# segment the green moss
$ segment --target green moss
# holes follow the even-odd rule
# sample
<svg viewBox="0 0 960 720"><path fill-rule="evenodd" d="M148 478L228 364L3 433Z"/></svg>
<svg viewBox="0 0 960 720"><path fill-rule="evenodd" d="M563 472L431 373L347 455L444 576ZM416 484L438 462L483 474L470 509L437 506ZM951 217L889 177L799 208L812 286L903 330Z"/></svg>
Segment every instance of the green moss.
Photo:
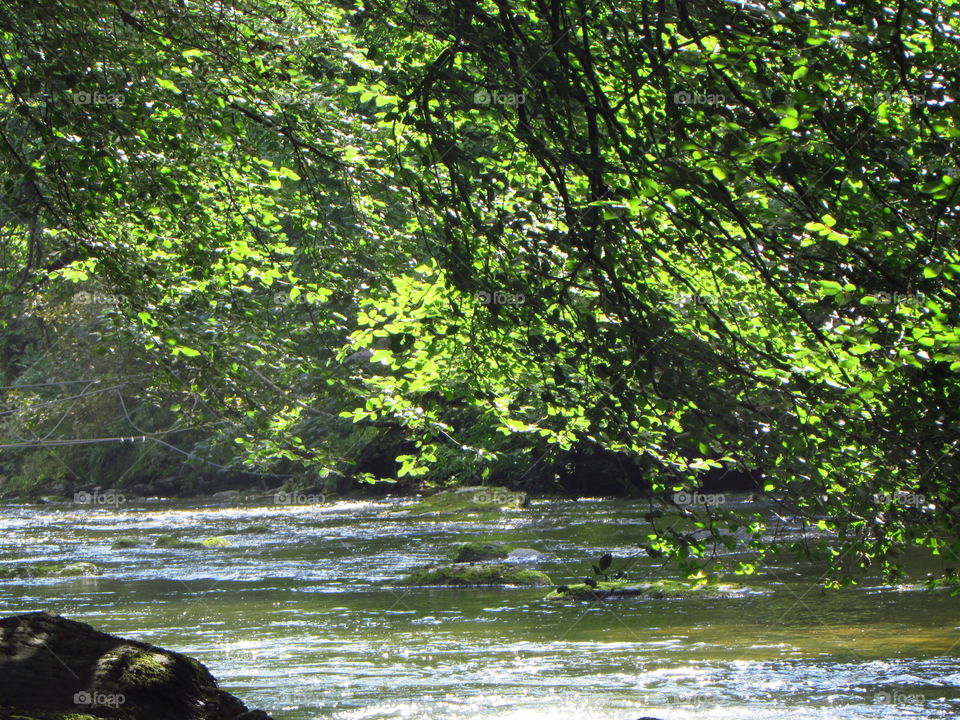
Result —
<svg viewBox="0 0 960 720"><path fill-rule="evenodd" d="M6 579L15 578L21 578L25 579L49 577L66 577L97 576L103 573L94 563L84 562L77 563L57 563L8 566L0 567L0 578Z"/></svg>
<svg viewBox="0 0 960 720"><path fill-rule="evenodd" d="M228 547L231 545L230 541L222 537L211 537L200 541L200 545L204 547Z"/></svg>
<svg viewBox="0 0 960 720"><path fill-rule="evenodd" d="M708 582L702 583L672 580L657 580L641 583L622 581L600 581L595 588L582 583L560 586L547 595L547 599L595 600L626 597L669 598L700 597L723 597L733 595L743 590L742 586L735 584L725 584Z"/></svg>
<svg viewBox="0 0 960 720"><path fill-rule="evenodd" d="M228 531L231 534L267 534L273 531L271 527L265 524L254 524L245 527Z"/></svg>
<svg viewBox="0 0 960 720"><path fill-rule="evenodd" d="M503 585L543 586L552 584L549 576L539 571L503 564L455 564L437 567L425 568L414 571L397 583L406 586L480 586Z"/></svg>
<svg viewBox="0 0 960 720"><path fill-rule="evenodd" d="M154 547L160 548L177 549L195 549L203 546L198 542L183 540L172 535L168 534L161 534L154 540Z"/></svg>
<svg viewBox="0 0 960 720"><path fill-rule="evenodd" d="M146 651L141 651L125 667L120 679L121 687L140 687L163 684L171 680L171 658L163 654Z"/></svg>
<svg viewBox="0 0 960 720"><path fill-rule="evenodd" d="M154 540L154 547L169 549L198 549L203 548L226 547L232 545L226 538L220 537L213 537L204 539L199 541L185 540L181 539L169 534L161 534Z"/></svg>
<svg viewBox="0 0 960 720"><path fill-rule="evenodd" d="M466 543L457 548L453 559L454 563L466 563L502 559L504 559L514 547L497 544L471 543Z"/></svg>
<svg viewBox="0 0 960 720"><path fill-rule="evenodd" d="M411 506L395 512L402 512L412 516L440 514L447 514L482 511L499 511L503 509L515 509L525 507L528 501L526 493L513 491L502 487L463 487L452 490L442 491L429 496Z"/></svg>
<svg viewBox="0 0 960 720"><path fill-rule="evenodd" d="M140 543L136 538L122 537L124 538L117 538L112 544L112 549L127 549L139 547Z"/></svg>
<svg viewBox="0 0 960 720"><path fill-rule="evenodd" d="M103 720L96 716L83 713L69 712L64 713L58 712L44 712L30 711L30 715L22 714L18 709L2 706L0 706L0 718L7 720Z"/></svg>
<svg viewBox="0 0 960 720"><path fill-rule="evenodd" d="M58 571L52 574L62 576L94 576L101 575L102 571L98 567L92 563L86 562L79 562L61 566Z"/></svg>

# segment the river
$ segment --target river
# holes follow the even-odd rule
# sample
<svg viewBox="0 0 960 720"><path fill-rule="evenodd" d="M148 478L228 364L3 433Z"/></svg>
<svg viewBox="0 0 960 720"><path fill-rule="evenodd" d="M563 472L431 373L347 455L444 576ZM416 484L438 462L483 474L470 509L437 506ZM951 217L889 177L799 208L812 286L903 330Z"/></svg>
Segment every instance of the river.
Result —
<svg viewBox="0 0 960 720"><path fill-rule="evenodd" d="M1 615L37 610L56 612L122 636L133 637L196 657L208 666L225 689L282 720L484 719L489 720L630 720L647 715L668 720L733 720L923 718L956 720L960 714L960 598L922 591L914 585L890 587L872 581L853 589L822 593L810 569L785 560L766 565L748 581L755 591L734 598L557 603L543 599L548 589L396 589L388 586L408 569L447 558L458 544L470 540L500 541L541 551L546 559L537 566L558 582L576 581L602 552L631 558L648 529L641 516L648 508L628 500L537 500L526 509L441 520L397 516L405 501L387 500L289 505L175 501L133 502L97 507L62 504L0 507L0 562L91 561L103 568L102 577L0 581ZM161 549L148 546L162 532L191 540L224 535L231 546L196 549ZM633 567L636 577L659 575L658 563L645 557ZM140 538L148 547L113 549L117 537ZM258 533L237 532L255 525L263 526Z"/></svg>

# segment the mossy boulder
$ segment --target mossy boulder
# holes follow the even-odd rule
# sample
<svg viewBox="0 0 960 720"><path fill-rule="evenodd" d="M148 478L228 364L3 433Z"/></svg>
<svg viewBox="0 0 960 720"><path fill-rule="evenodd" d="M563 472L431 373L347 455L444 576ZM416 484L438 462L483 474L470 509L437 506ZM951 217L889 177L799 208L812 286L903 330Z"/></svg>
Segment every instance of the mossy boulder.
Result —
<svg viewBox="0 0 960 720"><path fill-rule="evenodd" d="M453 559L454 563L469 563L505 559L513 548L506 545L471 542L458 546L455 551Z"/></svg>
<svg viewBox="0 0 960 720"><path fill-rule="evenodd" d="M720 597L735 596L744 592L743 586L735 584L710 582L702 583L672 580L656 580L640 583L625 581L599 581L595 587L583 583L560 586L546 596L550 600L597 600L634 597L657 598Z"/></svg>
<svg viewBox="0 0 960 720"><path fill-rule="evenodd" d="M461 545L456 548L453 555L453 563L462 563L496 561L505 561L509 563L522 563L537 562L543 558L543 554L536 550L528 548L520 548L510 545L491 543L470 542Z"/></svg>
<svg viewBox="0 0 960 720"><path fill-rule="evenodd" d="M46 613L39 612L0 619L0 717L36 720L87 720L105 718L117 720L271 720L263 711L249 711L240 700L218 688L216 681L206 668L195 659L135 640L128 640L97 631L88 625Z"/></svg>
<svg viewBox="0 0 960 720"><path fill-rule="evenodd" d="M424 568L414 571L396 584L404 586L547 586L553 583L546 574L539 571L521 568L511 565L478 563L476 564L456 564Z"/></svg>
<svg viewBox="0 0 960 720"><path fill-rule="evenodd" d="M122 537L114 540L111 547L114 549L129 549L139 547L142 543L135 538L126 537Z"/></svg>
<svg viewBox="0 0 960 720"><path fill-rule="evenodd" d="M91 576L100 576L102 572L99 567L92 563L88 562L78 562L74 563L60 565L52 574L56 576L68 577Z"/></svg>
<svg viewBox="0 0 960 720"><path fill-rule="evenodd" d="M198 541L188 541L169 534L160 534L154 541L154 547L166 549L194 549L202 547Z"/></svg>
<svg viewBox="0 0 960 720"><path fill-rule="evenodd" d="M272 532L272 528L265 524L253 524L251 525L226 531L229 534L268 534Z"/></svg>
<svg viewBox="0 0 960 720"><path fill-rule="evenodd" d="M231 543L226 538L218 537L207 538L199 541L185 540L169 534L160 534L154 542L154 547L158 548L173 549L194 549L220 547L228 547Z"/></svg>
<svg viewBox="0 0 960 720"><path fill-rule="evenodd" d="M507 509L525 508L529 501L527 494L521 491L513 491L503 487L466 486L449 490L444 490L428 496L413 505L393 512L404 513L411 516L455 514L459 513L488 511L495 512Z"/></svg>
<svg viewBox="0 0 960 720"><path fill-rule="evenodd" d="M206 538L200 541L200 546L210 548L226 547L230 547L231 545L230 541L223 537L209 537L211 538Z"/></svg>
<svg viewBox="0 0 960 720"><path fill-rule="evenodd" d="M0 579L23 578L23 579L53 577L73 577L96 576L101 575L102 571L95 564L87 562L71 563L23 564L8 566L0 566Z"/></svg>
<svg viewBox="0 0 960 720"><path fill-rule="evenodd" d="M62 713L32 712L28 715L21 714L15 709L4 705L0 705L0 717L4 720L102 720L96 716L82 713Z"/></svg>

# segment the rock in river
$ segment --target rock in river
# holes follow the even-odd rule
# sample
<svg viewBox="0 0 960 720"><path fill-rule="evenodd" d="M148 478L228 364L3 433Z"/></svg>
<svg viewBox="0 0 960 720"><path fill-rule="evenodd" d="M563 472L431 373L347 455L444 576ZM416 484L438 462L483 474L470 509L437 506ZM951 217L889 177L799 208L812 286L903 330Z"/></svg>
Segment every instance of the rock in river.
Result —
<svg viewBox="0 0 960 720"><path fill-rule="evenodd" d="M53 577L81 577L102 575L101 571L94 563L84 562L74 563L48 563L8 565L0 566L0 579L12 579L16 578L25 579Z"/></svg>
<svg viewBox="0 0 960 720"><path fill-rule="evenodd" d="M249 711L239 699L220 689L210 672L195 659L139 641L125 639L100 632L88 625L44 612L37 612L0 619L0 718L21 718L25 720L93 720L100 717L122 720L271 720L263 711Z"/></svg>
<svg viewBox="0 0 960 720"><path fill-rule="evenodd" d="M456 548L453 559L454 563L466 563L479 562L493 560L504 560L513 548L499 544L471 542L461 545Z"/></svg>
<svg viewBox="0 0 960 720"><path fill-rule="evenodd" d="M528 506L528 495L521 491L512 491L504 487L490 486L465 486L448 490L444 490L425 497L421 501L397 510L388 511L389 514L401 514L412 516L458 514L477 512L498 512L505 509L518 509Z"/></svg>
<svg viewBox="0 0 960 720"><path fill-rule="evenodd" d="M493 560L504 561L510 563L534 563L543 560L543 554L532 548L517 548L513 546L491 543L470 542L457 547L454 556L454 563L466 563L481 562Z"/></svg>
<svg viewBox="0 0 960 720"><path fill-rule="evenodd" d="M584 583L560 586L545 597L551 600L596 600L638 597L655 599L701 597L719 598L740 596L748 592L745 588L737 584L708 582L695 582L672 580L656 580L638 583L619 580L617 581L600 581L590 585Z"/></svg>
<svg viewBox="0 0 960 720"><path fill-rule="evenodd" d="M456 564L425 568L414 571L396 584L404 586L546 586L553 584L548 575L538 571L504 564L493 564L478 563L474 564Z"/></svg>

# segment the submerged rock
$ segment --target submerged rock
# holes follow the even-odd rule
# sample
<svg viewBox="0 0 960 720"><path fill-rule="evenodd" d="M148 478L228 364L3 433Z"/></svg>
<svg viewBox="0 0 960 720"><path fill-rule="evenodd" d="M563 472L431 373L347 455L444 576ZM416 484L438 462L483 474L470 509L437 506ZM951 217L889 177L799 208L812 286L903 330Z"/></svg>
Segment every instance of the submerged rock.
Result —
<svg viewBox="0 0 960 720"><path fill-rule="evenodd" d="M552 584L551 579L544 573L534 570L520 568L505 564L481 564L456 564L415 570L396 584L406 586L495 586L502 585L525 586L547 586Z"/></svg>
<svg viewBox="0 0 960 720"><path fill-rule="evenodd" d="M184 540L168 534L161 534L156 539L153 547L171 549L195 549L213 547L226 547L230 546L230 542L226 539L221 537L213 537L198 541Z"/></svg>
<svg viewBox="0 0 960 720"><path fill-rule="evenodd" d="M185 549L202 547L197 541L187 541L169 534L161 534L154 540L154 547L159 548Z"/></svg>
<svg viewBox="0 0 960 720"><path fill-rule="evenodd" d="M135 640L124 639L98 631L88 625L44 612L38 612L0 619L0 718L22 718L26 720L87 720L91 718L112 718L116 720L271 720L263 711L249 711L240 700L220 689L208 669L195 659Z"/></svg>
<svg viewBox="0 0 960 720"><path fill-rule="evenodd" d="M127 537L122 537L114 540L112 544L112 549L129 549L138 547L141 545L140 541L135 538Z"/></svg>
<svg viewBox="0 0 960 720"><path fill-rule="evenodd" d="M726 597L739 595L745 593L745 587L735 584L686 582L674 580L658 580L640 583L621 581L599 581L595 587L583 583L567 585L562 585L547 595L545 599L597 600L632 597L663 598L707 597Z"/></svg>
<svg viewBox="0 0 960 720"><path fill-rule="evenodd" d="M25 564L8 566L0 566L0 579L20 578L69 577L100 576L102 572L98 566L89 562L70 563Z"/></svg>
<svg viewBox="0 0 960 720"><path fill-rule="evenodd" d="M209 537L211 538L206 538L200 541L200 546L209 548L216 547L230 547L231 545L230 541L223 537Z"/></svg>
<svg viewBox="0 0 960 720"><path fill-rule="evenodd" d="M428 496L419 502L391 513L404 513L412 516L438 514L447 514L478 511L497 511L505 509L516 509L524 507L528 504L528 495L521 491L512 491L503 487L466 486L449 490L444 490Z"/></svg>
<svg viewBox="0 0 960 720"><path fill-rule="evenodd" d="M271 527L265 524L255 524L247 526L226 531L230 534L268 534L272 532Z"/></svg>

